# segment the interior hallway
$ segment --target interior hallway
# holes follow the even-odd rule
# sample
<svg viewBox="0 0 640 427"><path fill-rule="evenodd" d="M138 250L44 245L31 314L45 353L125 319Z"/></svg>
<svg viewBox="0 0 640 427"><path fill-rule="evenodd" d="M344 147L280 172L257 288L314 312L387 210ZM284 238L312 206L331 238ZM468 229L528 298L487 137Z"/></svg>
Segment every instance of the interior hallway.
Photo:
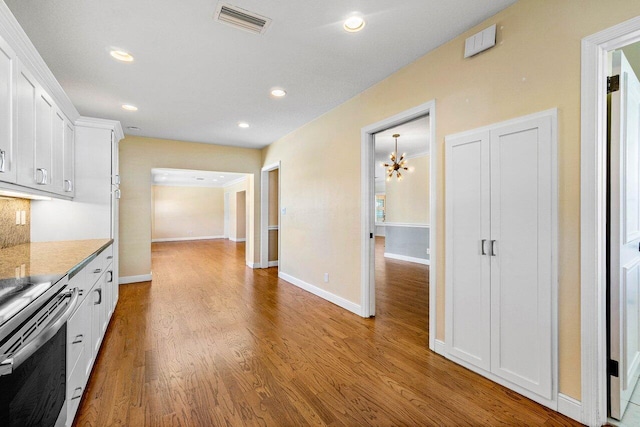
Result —
<svg viewBox="0 0 640 427"><path fill-rule="evenodd" d="M427 266L392 260L377 263L377 319L363 319L277 278L277 268L251 270L244 263L244 244L221 239L208 241L154 243L152 247L154 281L120 286L120 298L78 414L76 425L129 425L237 426L246 425L281 426L321 425L346 426L379 425L528 425L579 425L573 421L462 368L428 350L428 305ZM383 250L378 241L376 255L379 262Z"/></svg>

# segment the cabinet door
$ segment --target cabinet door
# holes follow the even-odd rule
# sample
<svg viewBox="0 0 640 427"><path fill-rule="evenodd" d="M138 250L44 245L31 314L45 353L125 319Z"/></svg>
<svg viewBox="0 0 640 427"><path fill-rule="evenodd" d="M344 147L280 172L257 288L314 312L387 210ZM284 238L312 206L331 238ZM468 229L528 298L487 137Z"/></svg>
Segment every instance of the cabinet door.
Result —
<svg viewBox="0 0 640 427"><path fill-rule="evenodd" d="M95 359L98 353L102 339L104 312L104 293L102 280L99 280L93 289L92 292L91 326L92 332L91 331L92 346L92 359Z"/></svg>
<svg viewBox="0 0 640 427"><path fill-rule="evenodd" d="M59 194L64 194L64 145L66 122L64 116L57 108L53 108L52 115L52 168L50 180L51 182L51 190Z"/></svg>
<svg viewBox="0 0 640 427"><path fill-rule="evenodd" d="M0 38L0 181L16 183L15 149L15 93L16 59L15 54L5 41Z"/></svg>
<svg viewBox="0 0 640 427"><path fill-rule="evenodd" d="M47 94L39 87L37 91L36 105L35 156L35 184L42 187L43 190L53 190L52 182L53 172L52 168L53 138L54 108L53 103Z"/></svg>
<svg viewBox="0 0 640 427"><path fill-rule="evenodd" d="M35 80L23 66L19 63L17 79L16 102L17 123L16 130L17 143L21 147L17 152L18 158L17 184L33 187L35 185L35 170L34 166L35 162L35 125L36 109L37 87Z"/></svg>
<svg viewBox="0 0 640 427"><path fill-rule="evenodd" d="M470 135L448 138L446 142L446 271L445 340L448 354L457 358L486 370L490 370L490 262L488 253L489 249L490 230L489 181L489 132L478 132Z"/></svg>
<svg viewBox="0 0 640 427"><path fill-rule="evenodd" d="M65 195L73 197L75 196L75 157L74 153L75 145L75 128L69 121L65 120L64 135L63 171L63 190Z"/></svg>
<svg viewBox="0 0 640 427"><path fill-rule="evenodd" d="M552 312L554 281L552 263L555 252L553 242L553 199L557 190L552 188L555 174L555 160L552 154L552 117L546 116L504 126L491 131L491 236L492 244L491 269L491 369L493 373L548 399L552 399L553 361L552 352L554 338Z"/></svg>

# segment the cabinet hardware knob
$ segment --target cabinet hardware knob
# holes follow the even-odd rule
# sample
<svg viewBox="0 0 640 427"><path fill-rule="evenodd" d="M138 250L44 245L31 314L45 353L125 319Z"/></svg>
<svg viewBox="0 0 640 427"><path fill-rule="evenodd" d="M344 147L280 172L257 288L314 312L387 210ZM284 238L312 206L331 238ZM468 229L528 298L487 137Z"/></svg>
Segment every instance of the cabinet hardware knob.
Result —
<svg viewBox="0 0 640 427"><path fill-rule="evenodd" d="M0 173L4 173L5 171L5 159L6 153L4 150L0 150Z"/></svg>
<svg viewBox="0 0 640 427"><path fill-rule="evenodd" d="M36 171L36 184L40 185L44 185L48 184L48 173L46 168L37 168Z"/></svg>
<svg viewBox="0 0 640 427"><path fill-rule="evenodd" d="M496 245L497 241L495 240L491 240L491 256L497 256Z"/></svg>
<svg viewBox="0 0 640 427"><path fill-rule="evenodd" d="M72 400L79 399L82 395L82 387L77 387L76 389L75 387L73 394L71 398ZM78 392L80 393L77 393Z"/></svg>
<svg viewBox="0 0 640 427"><path fill-rule="evenodd" d="M481 255L487 255L486 250L486 244L487 240L486 239L482 239L481 242Z"/></svg>
<svg viewBox="0 0 640 427"><path fill-rule="evenodd" d="M74 341L72 341L72 344L82 343L83 339L83 334L80 334L75 337Z"/></svg>
<svg viewBox="0 0 640 427"><path fill-rule="evenodd" d="M101 273L102 269L98 268L99 269L95 269L93 273L96 274Z"/></svg>

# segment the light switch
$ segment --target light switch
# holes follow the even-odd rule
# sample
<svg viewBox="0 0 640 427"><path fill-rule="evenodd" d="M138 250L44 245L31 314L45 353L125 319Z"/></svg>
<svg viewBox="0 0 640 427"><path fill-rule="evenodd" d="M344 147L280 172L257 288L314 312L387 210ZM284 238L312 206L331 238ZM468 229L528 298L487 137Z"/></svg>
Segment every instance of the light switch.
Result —
<svg viewBox="0 0 640 427"><path fill-rule="evenodd" d="M284 208L282 208L281 211L282 215L286 215L286 207Z"/></svg>

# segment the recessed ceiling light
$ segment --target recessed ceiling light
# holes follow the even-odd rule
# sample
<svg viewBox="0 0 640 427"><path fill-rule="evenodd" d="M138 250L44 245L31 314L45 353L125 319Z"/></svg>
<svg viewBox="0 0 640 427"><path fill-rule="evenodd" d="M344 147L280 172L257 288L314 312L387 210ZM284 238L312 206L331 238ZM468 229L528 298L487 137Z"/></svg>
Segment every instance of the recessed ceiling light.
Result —
<svg viewBox="0 0 640 427"><path fill-rule="evenodd" d="M120 61L125 62L133 62L134 58L131 54L125 51L115 49L110 51L110 55L114 58Z"/></svg>
<svg viewBox="0 0 640 427"><path fill-rule="evenodd" d="M275 97L283 97L286 95L286 91L284 89L278 88L276 88L270 91L271 95Z"/></svg>
<svg viewBox="0 0 640 427"><path fill-rule="evenodd" d="M123 104L122 107L122 109L129 111L137 111L138 109L138 107L131 105L127 104Z"/></svg>
<svg viewBox="0 0 640 427"><path fill-rule="evenodd" d="M224 178L224 176L222 175L220 175L220 178Z"/></svg>
<svg viewBox="0 0 640 427"><path fill-rule="evenodd" d="M243 128L249 128L249 124L245 122L239 122L238 125L238 127Z"/></svg>
<svg viewBox="0 0 640 427"><path fill-rule="evenodd" d="M218 180L217 179L213 179L212 181L217 182Z"/></svg>
<svg viewBox="0 0 640 427"><path fill-rule="evenodd" d="M346 31L351 32L357 32L361 30L365 27L365 22L363 18L359 15L354 15L345 20L343 27Z"/></svg>

